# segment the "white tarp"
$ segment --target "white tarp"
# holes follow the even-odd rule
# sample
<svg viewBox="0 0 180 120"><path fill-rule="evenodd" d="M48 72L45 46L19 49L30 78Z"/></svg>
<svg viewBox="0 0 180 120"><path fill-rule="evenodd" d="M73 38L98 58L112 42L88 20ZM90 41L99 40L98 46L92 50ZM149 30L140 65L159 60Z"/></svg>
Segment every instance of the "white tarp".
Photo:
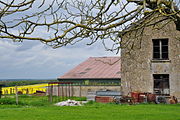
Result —
<svg viewBox="0 0 180 120"><path fill-rule="evenodd" d="M58 106L81 106L80 102L78 101L67 99L69 100L65 101L59 102L54 105Z"/></svg>

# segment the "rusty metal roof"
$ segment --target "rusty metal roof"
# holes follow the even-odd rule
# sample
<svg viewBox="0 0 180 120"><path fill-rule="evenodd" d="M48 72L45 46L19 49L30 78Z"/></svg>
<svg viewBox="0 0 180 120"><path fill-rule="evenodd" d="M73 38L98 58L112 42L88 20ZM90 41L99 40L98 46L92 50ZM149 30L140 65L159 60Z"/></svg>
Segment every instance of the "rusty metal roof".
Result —
<svg viewBox="0 0 180 120"><path fill-rule="evenodd" d="M120 57L90 57L85 61L74 68L62 76L61 76L57 79L86 79L84 78L93 79L101 79L105 78L108 79L113 78L113 79L117 78L119 79L121 78L120 63Z"/></svg>

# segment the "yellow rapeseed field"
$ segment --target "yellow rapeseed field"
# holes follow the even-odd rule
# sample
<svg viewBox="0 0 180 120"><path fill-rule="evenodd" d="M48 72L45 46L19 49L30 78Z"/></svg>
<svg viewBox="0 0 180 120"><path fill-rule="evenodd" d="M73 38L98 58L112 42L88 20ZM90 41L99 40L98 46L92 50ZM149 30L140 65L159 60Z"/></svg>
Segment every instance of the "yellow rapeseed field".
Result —
<svg viewBox="0 0 180 120"><path fill-rule="evenodd" d="M24 94L33 94L37 91L41 91L46 92L46 91L48 84L49 83L44 83L46 84L39 84L31 85L21 86L17 86L18 92ZM3 87L2 90L2 94L15 94L16 90L16 88L14 87Z"/></svg>

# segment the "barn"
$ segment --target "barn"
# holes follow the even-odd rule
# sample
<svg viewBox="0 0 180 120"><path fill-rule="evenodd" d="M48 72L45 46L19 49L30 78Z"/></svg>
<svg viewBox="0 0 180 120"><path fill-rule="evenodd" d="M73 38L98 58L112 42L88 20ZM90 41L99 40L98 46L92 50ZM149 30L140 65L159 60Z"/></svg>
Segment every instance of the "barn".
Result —
<svg viewBox="0 0 180 120"><path fill-rule="evenodd" d="M62 76L58 77L58 80L64 82L72 82L76 84L87 85L120 85L121 72L120 71L120 57L90 57L85 61L66 73Z"/></svg>
<svg viewBox="0 0 180 120"><path fill-rule="evenodd" d="M121 62L120 57L91 57L89 58L68 72L58 78L59 81L62 82L73 82L73 85L74 91L73 95L78 96L87 96L88 92L95 92L100 90L104 90L121 91L121 85L120 87L121 77L121 72L120 70L121 66Z"/></svg>

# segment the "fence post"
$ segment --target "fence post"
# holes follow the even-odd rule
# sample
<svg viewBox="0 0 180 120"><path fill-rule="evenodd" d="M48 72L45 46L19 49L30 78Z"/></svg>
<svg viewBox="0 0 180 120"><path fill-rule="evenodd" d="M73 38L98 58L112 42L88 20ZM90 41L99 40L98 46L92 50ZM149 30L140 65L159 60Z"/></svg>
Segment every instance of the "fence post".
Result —
<svg viewBox="0 0 180 120"><path fill-rule="evenodd" d="M79 97L81 97L81 85L80 84L79 88L80 86Z"/></svg>
<svg viewBox="0 0 180 120"><path fill-rule="evenodd" d="M69 82L68 86L69 88L68 89L69 95L69 99L71 97L70 92L71 92L70 87L71 89L71 84Z"/></svg>
<svg viewBox="0 0 180 120"><path fill-rule="evenodd" d="M74 95L73 84L71 84L71 90L72 96L71 94L72 98Z"/></svg>
<svg viewBox="0 0 180 120"><path fill-rule="evenodd" d="M0 99L2 96L2 86L0 84Z"/></svg>
<svg viewBox="0 0 180 120"><path fill-rule="evenodd" d="M18 90L17 86L15 86L16 96L16 103L18 106L18 100L19 102L18 97Z"/></svg>
<svg viewBox="0 0 180 120"><path fill-rule="evenodd" d="M64 99L64 88L62 83L62 102Z"/></svg>
<svg viewBox="0 0 180 120"><path fill-rule="evenodd" d="M53 85L50 85L52 86L48 86L50 87L50 91L49 96L50 97L49 100L52 104L53 98Z"/></svg>

